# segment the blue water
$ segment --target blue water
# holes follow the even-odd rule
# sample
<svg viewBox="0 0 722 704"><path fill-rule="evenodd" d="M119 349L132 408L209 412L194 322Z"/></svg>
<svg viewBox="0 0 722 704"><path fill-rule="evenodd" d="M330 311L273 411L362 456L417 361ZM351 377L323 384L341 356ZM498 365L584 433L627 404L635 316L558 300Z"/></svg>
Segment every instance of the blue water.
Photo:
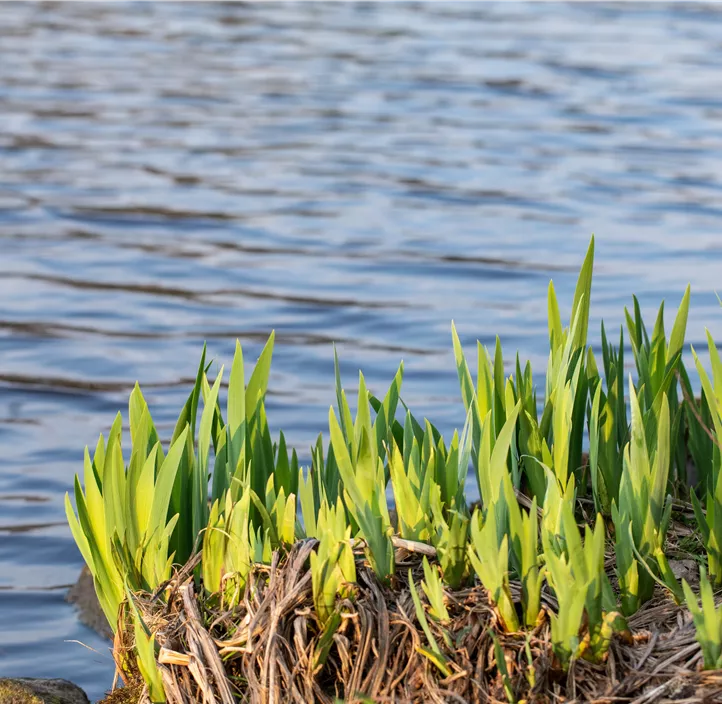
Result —
<svg viewBox="0 0 722 704"><path fill-rule="evenodd" d="M303 457L325 423L333 398L332 341L338 344L346 386L352 391L361 365L372 389L383 390L402 357L406 365L404 399L447 431L463 423L448 328L453 318L472 357L475 338L488 345L500 334L510 362L517 348L543 378L547 349L546 286L553 277L567 316L578 267L592 231L597 237L591 340L598 343L600 316L615 328L636 291L648 316L663 297L675 309L688 281L693 287L688 340L702 344L705 324L722 341L722 315L715 295L722 263L722 7L701 5L407 4L65 4L1 3L0 13L0 675L67 676L98 698L113 679L108 644L80 624L63 596L82 566L64 520L63 498L81 464L83 447L108 427L138 378L161 428L169 435L205 339L215 360L230 361L236 336L252 358L272 327L278 334L268 405L273 430L284 429Z"/></svg>

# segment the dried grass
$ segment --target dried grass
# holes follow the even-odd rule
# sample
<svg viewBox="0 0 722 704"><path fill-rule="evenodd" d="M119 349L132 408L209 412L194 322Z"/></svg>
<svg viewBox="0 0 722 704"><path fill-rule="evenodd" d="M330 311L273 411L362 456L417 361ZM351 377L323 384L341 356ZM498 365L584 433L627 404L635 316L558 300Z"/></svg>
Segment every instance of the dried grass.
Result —
<svg viewBox="0 0 722 704"><path fill-rule="evenodd" d="M411 567L417 585L422 576L421 556L403 548L397 549L397 574L390 588L380 585L360 553L357 560L358 584L355 598L338 603L343 618L324 667L313 667L320 631L313 606L308 557L316 541L299 541L286 556L276 553L270 566L256 565L251 573L242 603L233 611L222 611L214 599L203 599L194 588L191 564L178 573L158 594L137 594L139 607L160 648L158 660L169 704L249 702L253 704L332 703L337 698L350 702L507 702L504 686L495 661L491 632L495 632L502 647L515 698L529 702L576 702L650 704L657 702L722 702L722 671L700 671L701 653L688 612L661 594L628 620L630 632L614 639L605 662L597 665L578 659L565 674L553 657L547 617L530 633L503 634L483 588L478 586L447 593L451 621L445 627L429 619L434 636L450 662L451 676L446 677L418 649L429 644L416 618L406 574ZM121 628L115 645L116 660L130 677L138 676L136 665L129 656L133 649L132 628ZM557 608L553 596L545 591L543 599L546 610ZM144 693L137 701L148 701Z"/></svg>

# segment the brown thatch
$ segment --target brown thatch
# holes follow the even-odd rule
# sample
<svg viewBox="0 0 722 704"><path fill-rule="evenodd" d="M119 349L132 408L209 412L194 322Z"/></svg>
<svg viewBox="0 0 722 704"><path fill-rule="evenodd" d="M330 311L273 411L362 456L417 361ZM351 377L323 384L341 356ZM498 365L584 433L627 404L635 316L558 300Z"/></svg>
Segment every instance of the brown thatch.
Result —
<svg viewBox="0 0 722 704"><path fill-rule="evenodd" d="M565 673L553 656L548 619L544 618L532 633L504 634L482 587L477 586L447 593L451 622L443 627L429 618L434 636L450 662L451 676L446 676L418 649L429 645L417 620L406 576L411 567L417 585L423 577L419 555L400 548L397 552L397 574L389 588L380 584L359 554L356 597L338 604L343 617L324 666L313 667L320 630L313 605L308 557L316 541L301 541L286 555L275 554L271 566L256 565L251 573L242 603L232 611L220 611L216 599L206 599L195 591L191 564L177 574L159 595L137 594L139 608L161 647L158 660L169 704L254 702L260 704L332 702L337 698L350 702L508 702L496 661L491 634L495 632L503 650L514 698L531 702L577 702L651 704L657 702L722 702L722 671L701 671L701 653L688 612L661 594L628 620L630 632L614 640L602 665L578 660ZM138 673L132 658L132 628L121 629L116 639L116 658L130 677ZM546 609L556 609L554 597L545 591L543 598Z"/></svg>

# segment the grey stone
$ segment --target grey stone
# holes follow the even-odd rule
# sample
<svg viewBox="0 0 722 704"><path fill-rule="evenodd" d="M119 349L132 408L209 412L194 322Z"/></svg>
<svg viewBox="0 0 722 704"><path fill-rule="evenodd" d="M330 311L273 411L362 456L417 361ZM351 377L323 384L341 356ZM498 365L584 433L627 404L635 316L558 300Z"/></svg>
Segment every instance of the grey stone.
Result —
<svg viewBox="0 0 722 704"><path fill-rule="evenodd" d="M689 559L675 560L670 558L669 563L672 572L678 580L684 579L689 583L693 585L698 583L699 579L699 568L698 564L695 560Z"/></svg>
<svg viewBox="0 0 722 704"><path fill-rule="evenodd" d="M113 632L101 607L96 595L92 576L87 566L84 566L75 585L69 589L66 599L78 608L79 620L85 625L93 629L102 636L111 640L113 639Z"/></svg>
<svg viewBox="0 0 722 704"><path fill-rule="evenodd" d="M89 704L88 698L84 691L69 681L61 679L5 678L0 678L0 703L5 704Z"/></svg>

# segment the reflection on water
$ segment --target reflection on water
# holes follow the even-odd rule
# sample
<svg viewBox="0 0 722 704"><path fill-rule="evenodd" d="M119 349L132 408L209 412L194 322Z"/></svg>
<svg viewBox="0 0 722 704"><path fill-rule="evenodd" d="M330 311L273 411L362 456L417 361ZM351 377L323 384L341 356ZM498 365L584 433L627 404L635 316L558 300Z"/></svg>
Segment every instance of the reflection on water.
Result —
<svg viewBox="0 0 722 704"><path fill-rule="evenodd" d="M81 448L108 426L138 378L160 425L169 435L205 339L214 358L228 362L237 336L253 356L272 327L278 332L268 411L275 430L282 427L303 456L325 421L332 394L332 341L337 342L348 387L362 364L372 389L387 383L402 356L406 363L405 399L421 414L431 415L445 431L463 423L448 329L453 317L466 344L501 336L509 359L516 348L542 371L546 355L545 288L551 276L568 308L578 267L592 231L598 244L592 327L595 341L600 316L617 326L634 290L647 310L665 296L676 305L688 280L693 283L690 340L702 340L704 323L722 338L722 321L713 292L719 281L722 174L722 48L719 7L696 5L407 5L35 4L0 4L0 457L0 674L70 677L96 696L111 682L112 666L105 643L79 624L63 595L81 566L64 521L62 500L81 461Z"/></svg>

